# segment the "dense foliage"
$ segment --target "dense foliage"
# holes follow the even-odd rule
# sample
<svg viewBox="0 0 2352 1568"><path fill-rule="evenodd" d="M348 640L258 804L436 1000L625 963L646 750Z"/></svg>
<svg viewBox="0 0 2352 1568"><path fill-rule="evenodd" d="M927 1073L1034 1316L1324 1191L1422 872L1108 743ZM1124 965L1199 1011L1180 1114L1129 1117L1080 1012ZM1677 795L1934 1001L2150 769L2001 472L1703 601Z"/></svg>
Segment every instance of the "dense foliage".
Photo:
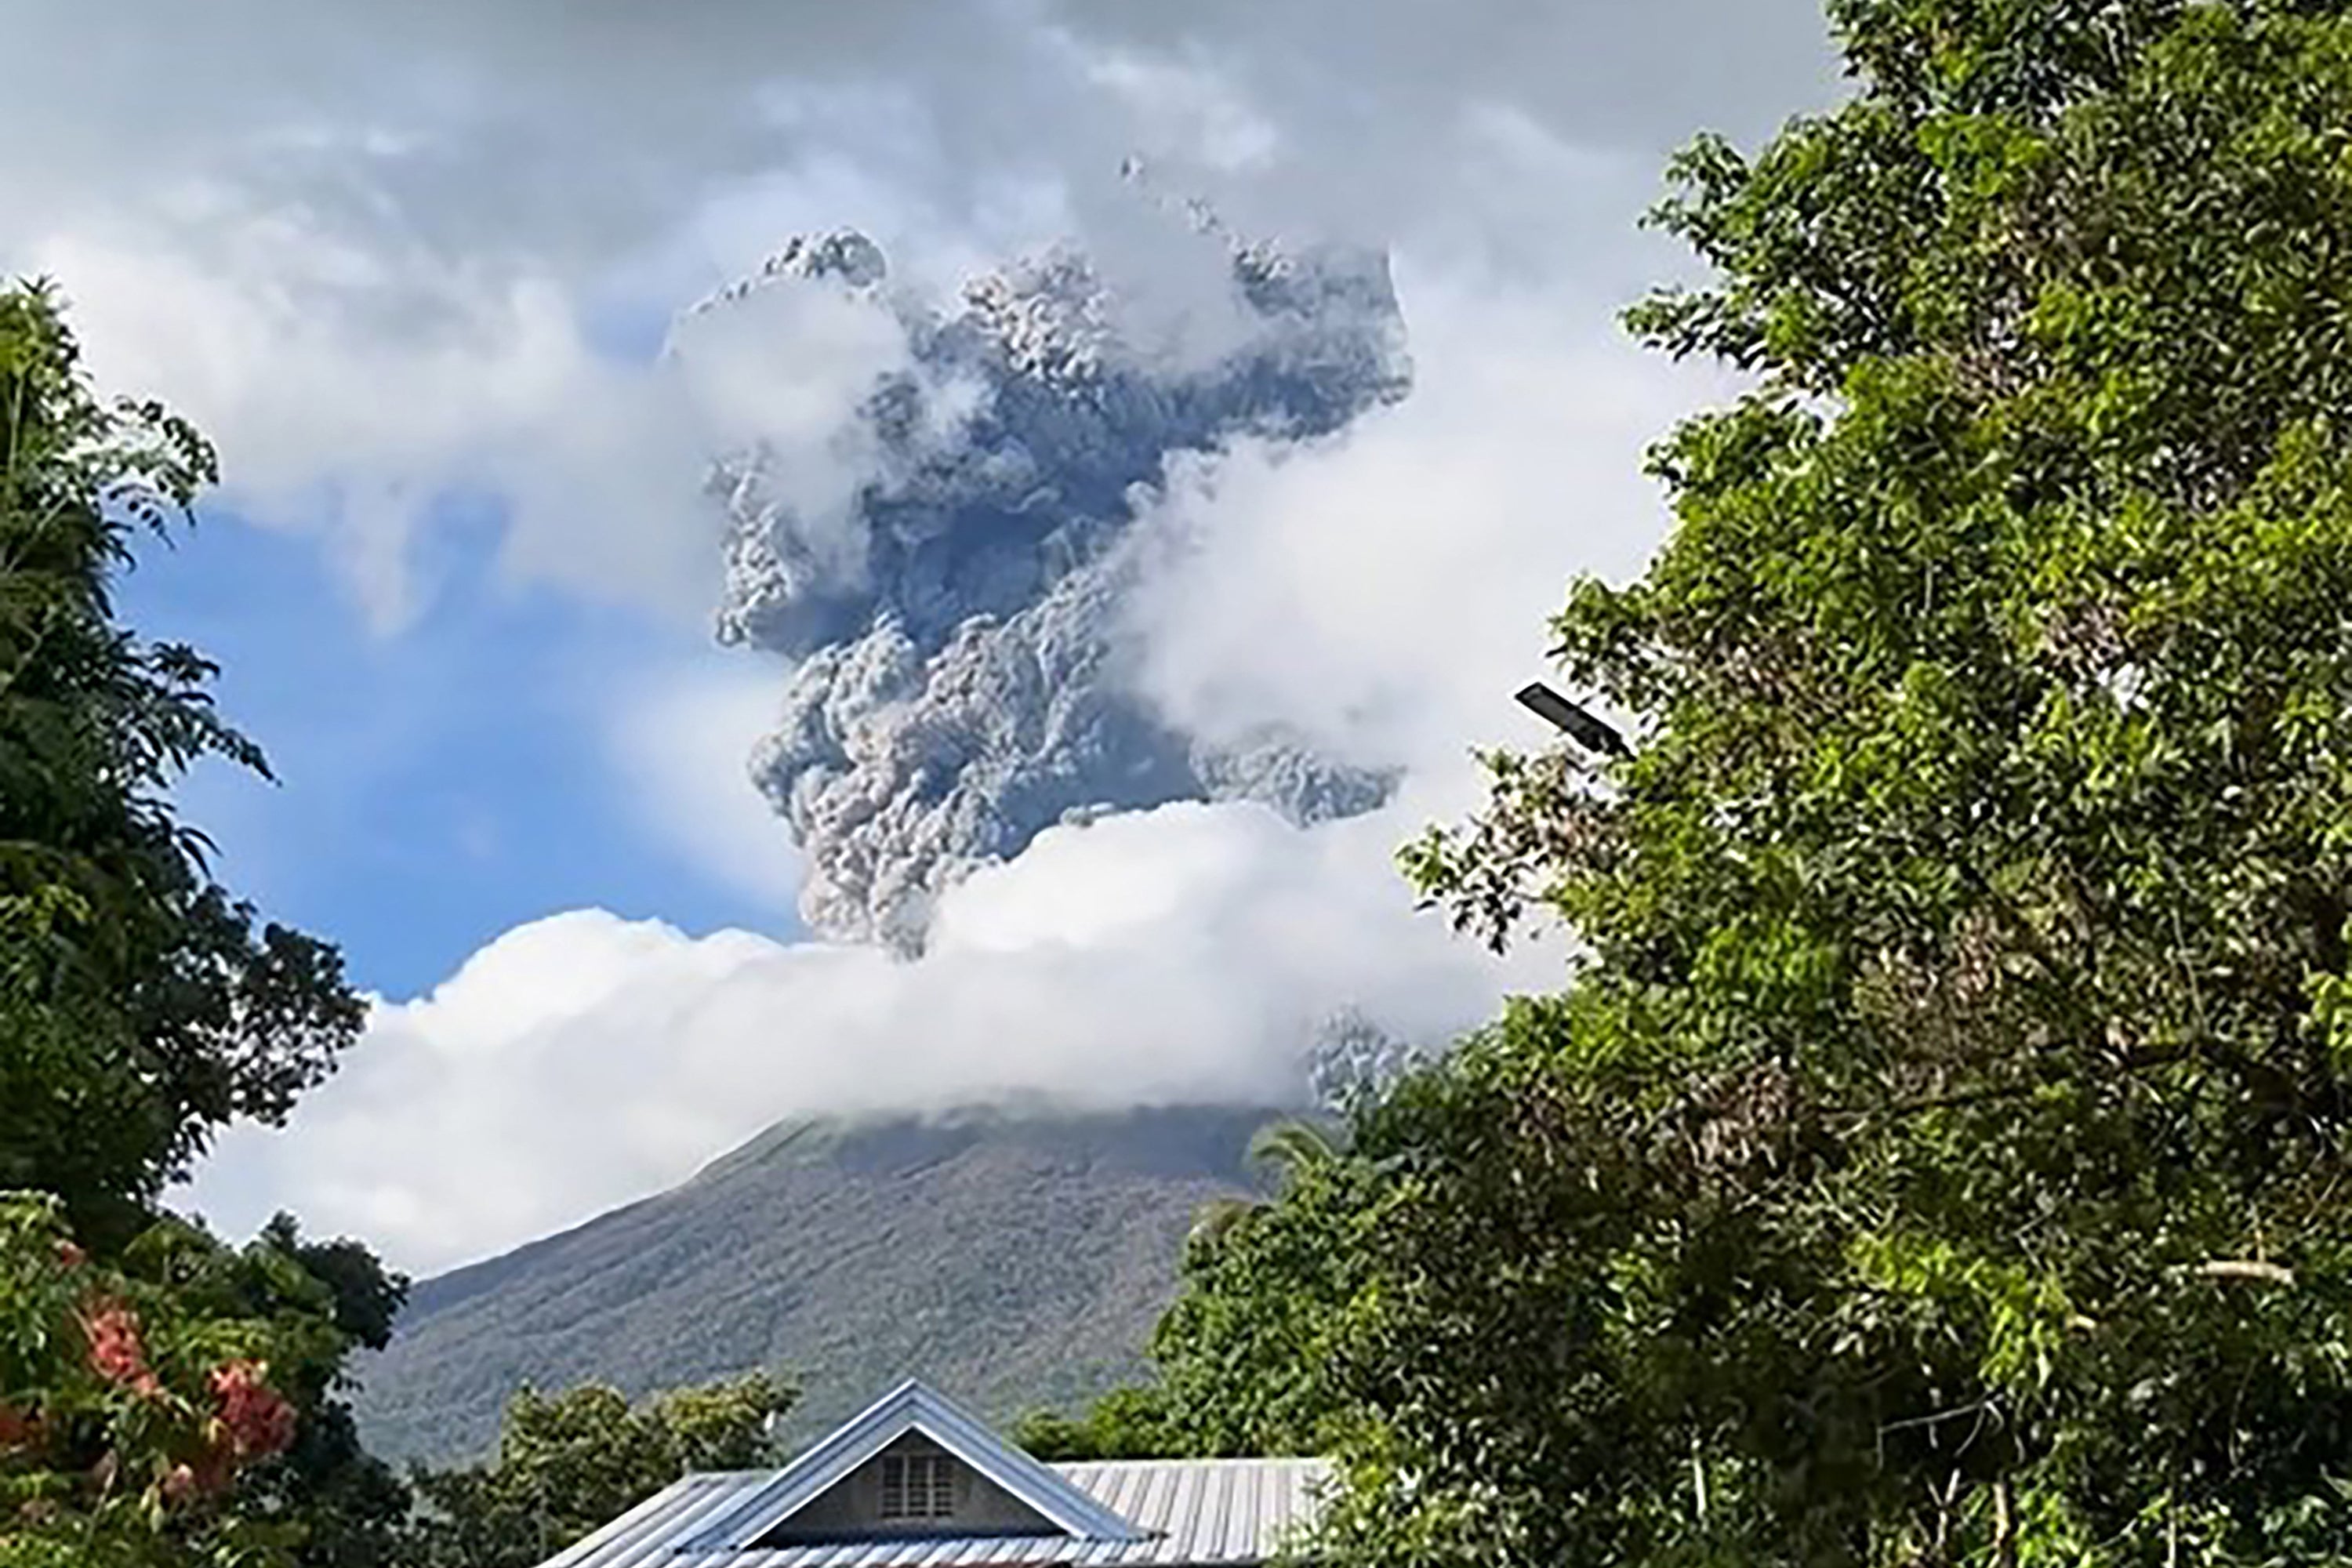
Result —
<svg viewBox="0 0 2352 1568"><path fill-rule="evenodd" d="M241 1480L237 1505L254 1513L299 1522L294 1554L299 1568L402 1568L400 1531L411 1510L410 1491L389 1465L365 1451L348 1397L355 1385L347 1367L353 1351L385 1349L410 1282L385 1270L370 1248L352 1239L320 1241L305 1237L292 1216L280 1213L245 1250L234 1303L249 1312L282 1310L290 1305L325 1320L333 1334L319 1337L315 1354L280 1363L278 1381L299 1416L288 1448L267 1463L254 1467Z"/></svg>
<svg viewBox="0 0 2352 1568"><path fill-rule="evenodd" d="M767 1435L797 1397L797 1388L756 1373L744 1378L668 1394L636 1408L610 1386L585 1385L551 1398L522 1388L508 1402L498 1456L486 1465L415 1476L416 1491L425 1507L402 1561L415 1568L533 1568L690 1471L755 1468L778 1462Z"/></svg>
<svg viewBox="0 0 2352 1568"><path fill-rule="evenodd" d="M344 1359L358 1345L382 1346L405 1287L356 1242L310 1243L283 1216L240 1252L158 1212L155 1200L220 1126L238 1118L276 1122L356 1035L362 1014L331 947L257 918L208 874L203 837L178 819L169 791L190 765L208 755L266 773L259 752L215 716L206 689L213 668L189 648L145 643L116 623L109 593L141 529L162 531L215 476L212 452L194 431L153 405L104 405L87 384L52 294L35 285L0 292L0 1315L9 1327L0 1377L0 1563L284 1562L311 1568L380 1568L408 1501L398 1478L362 1452L342 1392Z"/></svg>
<svg viewBox="0 0 2352 1568"><path fill-rule="evenodd" d="M1580 952L1563 995L1530 1001L1360 1117L1352 1149L1203 1259L1162 1333L1152 1414L1195 1447L1335 1446L1351 1480L1326 1542L1347 1561L1375 1563L2227 1563L2352 1562L2352 1223L2343 1201L2352 1083L2352 16L2317 0L1839 0L1832 8L1858 89L1837 111L1794 122L1753 161L1706 139L1682 156L1662 219L1715 268L1712 287L1653 298L1630 321L1666 352L1720 354L1755 374L1753 392L1681 427L1654 455L1677 525L1639 583L1579 583L1556 626L1565 672L1628 723L1632 757L1497 756L1490 808L1407 852L1408 871L1463 927L1500 944L1528 917L1563 921Z"/></svg>
<svg viewBox="0 0 2352 1568"><path fill-rule="evenodd" d="M139 1238L118 1268L99 1265L68 1235L53 1196L0 1194L0 1563L78 1565L283 1563L301 1533L290 1519L234 1506L254 1470L281 1460L295 1440L299 1413L282 1391L287 1373L331 1361L341 1347L326 1291L285 1254L264 1245L237 1258L185 1227L160 1226Z"/></svg>
<svg viewBox="0 0 2352 1568"><path fill-rule="evenodd" d="M193 763L208 755L267 774L260 751L216 716L206 689L214 668L187 647L146 643L115 623L108 589L142 527L160 531L215 478L214 454L194 429L152 404L105 405L89 386L52 294L32 285L0 291L0 1184L58 1192L92 1241L118 1244L143 1224L143 1211L222 1124L238 1117L277 1121L356 1037L363 1014L331 946L257 917L209 876L202 837L178 819L167 791Z"/></svg>
<svg viewBox="0 0 2352 1568"><path fill-rule="evenodd" d="M294 1568L383 1568L392 1563L409 1496L395 1476L363 1452L340 1393L344 1360L356 1344L382 1345L404 1285L356 1243L307 1243L282 1215L252 1244L234 1252L183 1221L161 1219L110 1259L98 1259L72 1238L50 1194L0 1194L0 1564L64 1562L100 1563L273 1563Z"/></svg>

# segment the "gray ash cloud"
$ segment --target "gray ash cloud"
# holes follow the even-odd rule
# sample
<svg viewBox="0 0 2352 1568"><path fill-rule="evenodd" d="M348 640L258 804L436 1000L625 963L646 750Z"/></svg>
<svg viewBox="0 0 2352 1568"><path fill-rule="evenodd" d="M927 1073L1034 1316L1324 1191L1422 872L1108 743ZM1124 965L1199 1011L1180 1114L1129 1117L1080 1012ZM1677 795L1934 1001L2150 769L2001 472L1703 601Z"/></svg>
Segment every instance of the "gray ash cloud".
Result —
<svg viewBox="0 0 2352 1568"><path fill-rule="evenodd" d="M1347 1005L1320 1019L1307 1042L1306 1059L1310 1104L1328 1112L1346 1115L1386 1091L1406 1074L1430 1064L1439 1053L1391 1033L1356 1006Z"/></svg>
<svg viewBox="0 0 2352 1568"><path fill-rule="evenodd" d="M862 476L845 517L809 519L782 500L773 454L753 447L721 458L711 479L726 510L728 579L717 627L722 641L780 655L793 666L775 728L753 758L754 779L784 818L807 860L803 917L820 934L919 951L932 899L971 868L1015 857L1038 833L1065 820L1186 800L1257 799L1301 824L1371 810L1386 799L1393 778L1316 755L1297 736L1275 730L1213 744L1171 727L1126 679L1117 625L1142 568L1135 525L1176 460L1247 436L1303 442L1328 436L1408 391L1411 373L1385 257L1355 249L1244 244L1202 222L1177 241L1217 247L1227 317L1216 346L1188 360L1137 348L1123 329L1120 301L1078 252L1058 248L971 283L950 310L893 293L882 252L853 232L793 242L752 278L698 309L720 313L766 289L831 288L894 316L907 337L909 368L880 378L856 421Z"/></svg>

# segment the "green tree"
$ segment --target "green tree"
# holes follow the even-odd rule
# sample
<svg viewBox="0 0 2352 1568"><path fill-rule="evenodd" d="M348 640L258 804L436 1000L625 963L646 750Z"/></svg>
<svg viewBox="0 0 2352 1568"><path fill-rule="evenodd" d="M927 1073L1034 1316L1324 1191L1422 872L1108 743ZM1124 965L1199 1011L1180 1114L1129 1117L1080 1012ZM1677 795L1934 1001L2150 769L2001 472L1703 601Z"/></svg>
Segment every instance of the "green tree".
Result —
<svg viewBox="0 0 2352 1568"><path fill-rule="evenodd" d="M1150 1384L1112 1389L1096 1399L1081 1415L1073 1418L1047 1409L1027 1412L1015 1422L1010 1433L1013 1442L1034 1457L1051 1463L1167 1458L1183 1453L1183 1438L1171 1429L1161 1390Z"/></svg>
<svg viewBox="0 0 2352 1568"><path fill-rule="evenodd" d="M797 1386L755 1373L742 1378L664 1394L635 1409L619 1391L592 1384L550 1397L526 1388L515 1393L505 1409L499 1451L491 1462L455 1470L416 1473L413 1482L423 1509L402 1562L418 1568L532 1568L693 1470L755 1469L776 1462L768 1436L773 1420L797 1402Z"/></svg>
<svg viewBox="0 0 2352 1568"><path fill-rule="evenodd" d="M233 1251L186 1222L165 1218L134 1239L110 1264L94 1261L68 1237L53 1194L0 1194L0 1538L20 1552L104 1550L142 1564L186 1564L248 1550L288 1568L370 1568L393 1563L409 1499L398 1478L360 1448L341 1390L345 1360L355 1344L383 1345L404 1284L353 1242L307 1243L282 1215L255 1243ZM220 1374L233 1365L250 1370L246 1387L224 1390Z"/></svg>
<svg viewBox="0 0 2352 1568"><path fill-rule="evenodd" d="M8 1568L181 1568L198 1563L290 1564L299 1526L233 1505L242 1479L289 1449L300 1417L282 1391L286 1372L331 1353L336 1330L299 1280L259 1310L232 1282L244 1262L266 1272L283 1258L231 1258L187 1226L160 1226L138 1238L118 1268L95 1263L70 1237L50 1194L0 1194L0 1563Z"/></svg>
<svg viewBox="0 0 2352 1568"><path fill-rule="evenodd" d="M363 1015L331 947L256 918L209 875L204 837L179 819L169 792L189 766L207 756L268 773L258 750L217 718L206 689L214 668L189 648L146 643L115 622L110 592L142 530L160 534L216 476L211 450L193 430L152 404L103 404L87 383L52 290L34 284L0 292L0 1186L48 1193L92 1256L142 1281L147 1320L246 1327L275 1342L271 1392L292 1414L286 1449L243 1464L204 1500L208 1518L261 1523L302 1568L378 1568L408 1504L399 1479L362 1451L340 1390L352 1349L383 1344L405 1287L357 1242L309 1243L283 1215L254 1245L236 1253L156 1209L163 1186L187 1170L215 1128L242 1117L275 1123L355 1037ZM53 1305L21 1269L0 1288L0 1309L36 1324ZM176 1522L141 1549L194 1551ZM58 1517L85 1522L114 1514L75 1506ZM20 1470L56 1453L16 1453ZM116 1514L136 1498L110 1492Z"/></svg>
<svg viewBox="0 0 2352 1568"><path fill-rule="evenodd" d="M1338 1155L1340 1146L1330 1129L1321 1122L1294 1118L1271 1122L1254 1132L1244 1157L1254 1172L1270 1179L1276 1195L1288 1190L1302 1175ZM1202 1206L1188 1239L1194 1248L1218 1247L1233 1228L1265 1211L1265 1200L1230 1195L1211 1200Z"/></svg>
<svg viewBox="0 0 2352 1568"><path fill-rule="evenodd" d="M146 643L114 622L109 591L141 528L161 532L216 475L213 451L193 429L152 403L105 405L89 387L51 290L37 284L0 292L0 1184L58 1192L94 1246L115 1246L141 1228L154 1199L222 1124L240 1117L275 1123L356 1037L364 1015L331 946L257 917L210 877L203 837L179 820L168 792L192 763L209 755L268 776L261 752L217 717L206 689L215 668L184 646Z"/></svg>
<svg viewBox="0 0 2352 1568"><path fill-rule="evenodd" d="M1563 995L1530 1001L1360 1115L1350 1154L1276 1206L1299 1226L1253 1223L1191 1279L1159 1347L1165 1384L1190 1376L1243 1405L1281 1387L1322 1411L1350 1481L1325 1545L1362 1563L2230 1563L2352 1562L2352 1224L2341 1201L2352 1097L2352 16L2319 0L1838 0L1831 8L1857 89L1838 110L1792 123L1752 161L1707 138L1682 155L1661 217L1717 275L1632 311L1635 331L1671 353L1716 353L1754 373L1750 394L1678 429L1654 454L1677 523L1640 582L1577 584L1556 626L1565 675L1622 718L1631 757L1496 756L1487 811L1410 849L1407 869L1459 925L1499 944L1531 916L1564 924L1579 953ZM1311 1349L1312 1363L1238 1352L1270 1340ZM1289 1334L1302 1298L1325 1327Z"/></svg>
<svg viewBox="0 0 2352 1568"><path fill-rule="evenodd" d="M244 1251L242 1266L229 1284L225 1307L259 1315L292 1309L325 1318L335 1331L306 1359L280 1364L278 1381L299 1415L293 1439L284 1452L242 1475L235 1506L256 1516L289 1520L300 1527L292 1552L299 1568L396 1568L411 1500L407 1487L391 1467L364 1450L347 1395L354 1383L347 1366L354 1349L384 1350L410 1281L386 1270L369 1247L348 1238L322 1242L304 1237L294 1216L280 1213Z"/></svg>

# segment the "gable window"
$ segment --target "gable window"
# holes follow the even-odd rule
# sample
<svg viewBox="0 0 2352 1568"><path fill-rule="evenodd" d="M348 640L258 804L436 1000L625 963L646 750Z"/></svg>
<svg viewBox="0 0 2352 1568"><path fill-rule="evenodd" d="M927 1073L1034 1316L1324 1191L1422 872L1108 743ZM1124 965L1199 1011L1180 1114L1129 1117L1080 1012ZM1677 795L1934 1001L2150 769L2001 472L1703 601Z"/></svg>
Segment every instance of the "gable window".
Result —
<svg viewBox="0 0 2352 1568"><path fill-rule="evenodd" d="M954 1459L947 1454L885 1455L881 1459L879 1515L886 1521L949 1519L955 1512L957 1479Z"/></svg>

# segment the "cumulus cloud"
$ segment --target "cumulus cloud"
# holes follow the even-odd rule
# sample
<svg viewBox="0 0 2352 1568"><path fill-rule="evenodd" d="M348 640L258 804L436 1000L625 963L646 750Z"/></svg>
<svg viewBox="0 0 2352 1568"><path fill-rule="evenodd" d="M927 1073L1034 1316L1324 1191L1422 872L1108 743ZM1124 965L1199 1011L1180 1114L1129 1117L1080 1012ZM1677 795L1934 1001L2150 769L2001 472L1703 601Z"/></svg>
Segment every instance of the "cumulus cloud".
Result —
<svg viewBox="0 0 2352 1568"><path fill-rule="evenodd" d="M1415 1034L1448 1033L1481 1016L1496 982L1486 962L1416 917L1384 858L1393 826L1363 819L1298 831L1262 806L1187 805L1048 832L1019 860L978 873L942 898L929 950L912 962L863 945L790 944L732 931L700 938L593 910L562 914L509 931L425 998L378 1005L366 1042L339 1076L301 1105L291 1131L235 1131L205 1167L194 1198L207 1213L244 1215L291 1194L320 1227L357 1229L412 1270L450 1266L683 1178L721 1150L793 1112L940 1108L1019 1097L1074 1107L1296 1100L1305 1088L1298 1047L1341 989Z"/></svg>
<svg viewBox="0 0 2352 1568"><path fill-rule="evenodd" d="M554 276L484 278L368 248L293 216L226 208L236 197L205 200L208 229L201 245L173 248L113 218L34 242L22 255L23 270L59 278L108 382L169 395L223 443L229 499L250 517L322 531L372 620L387 631L404 626L432 586L416 581L415 530L435 497L460 486L499 493L509 505L502 562L514 574L676 615L706 616L720 584L718 522L700 503L700 472L713 449L757 436L786 458L795 497L817 511L840 509L857 475L854 412L876 378L906 363L907 342L891 320L811 291L739 312L725 338L687 359L636 364L595 351L575 291Z"/></svg>

